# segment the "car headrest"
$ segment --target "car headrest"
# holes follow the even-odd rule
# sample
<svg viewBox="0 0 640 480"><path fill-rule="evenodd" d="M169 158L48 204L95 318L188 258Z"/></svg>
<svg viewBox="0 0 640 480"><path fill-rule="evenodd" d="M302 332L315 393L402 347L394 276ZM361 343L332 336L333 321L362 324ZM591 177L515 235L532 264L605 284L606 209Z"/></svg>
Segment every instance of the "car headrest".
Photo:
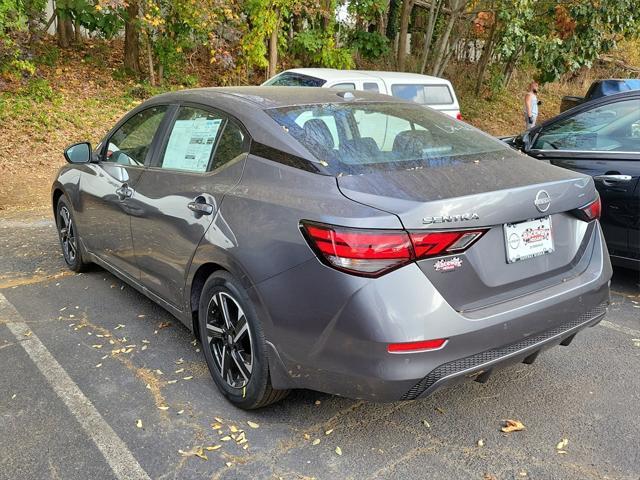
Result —
<svg viewBox="0 0 640 480"><path fill-rule="evenodd" d="M407 130L402 132L401 132L395 137L392 149L393 152L399 153L410 156L421 156L423 150L433 145L433 138L430 132L426 130Z"/></svg>
<svg viewBox="0 0 640 480"><path fill-rule="evenodd" d="M333 138L329 129L325 122L323 120L315 118L306 121L303 126L304 134L309 140L320 145L328 149L333 149L335 145Z"/></svg>

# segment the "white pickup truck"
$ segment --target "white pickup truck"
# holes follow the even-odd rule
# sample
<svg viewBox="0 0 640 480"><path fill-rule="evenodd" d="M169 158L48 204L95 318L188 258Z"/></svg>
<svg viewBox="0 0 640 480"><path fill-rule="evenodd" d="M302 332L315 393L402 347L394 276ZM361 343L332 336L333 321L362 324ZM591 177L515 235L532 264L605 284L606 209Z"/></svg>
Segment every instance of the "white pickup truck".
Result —
<svg viewBox="0 0 640 480"><path fill-rule="evenodd" d="M298 68L283 71L261 85L268 86L301 86L371 91L390 95L421 104L445 113L453 118L462 119L459 104L453 88L449 81L442 78L410 73L379 71L349 70L341 70L325 68Z"/></svg>

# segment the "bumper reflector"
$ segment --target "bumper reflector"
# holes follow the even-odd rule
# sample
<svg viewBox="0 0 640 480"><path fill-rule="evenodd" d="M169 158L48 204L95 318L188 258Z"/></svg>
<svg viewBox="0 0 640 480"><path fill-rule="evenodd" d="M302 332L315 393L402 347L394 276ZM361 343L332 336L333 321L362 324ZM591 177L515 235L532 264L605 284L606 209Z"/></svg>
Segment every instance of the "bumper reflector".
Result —
<svg viewBox="0 0 640 480"><path fill-rule="evenodd" d="M447 339L432 339L434 340L429 340L413 342L397 343L393 343L388 345L388 352L393 353L408 353L435 350L442 348L447 341Z"/></svg>

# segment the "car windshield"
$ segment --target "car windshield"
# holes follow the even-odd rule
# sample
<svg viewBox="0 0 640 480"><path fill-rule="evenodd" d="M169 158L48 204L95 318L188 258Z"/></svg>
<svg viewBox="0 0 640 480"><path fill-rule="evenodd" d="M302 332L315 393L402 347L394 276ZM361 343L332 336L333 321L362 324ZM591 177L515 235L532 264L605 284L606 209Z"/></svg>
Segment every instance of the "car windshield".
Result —
<svg viewBox="0 0 640 480"><path fill-rule="evenodd" d="M418 105L391 102L365 103L348 103L296 106L266 110L284 129L311 152L332 174L358 174L383 170L398 170L416 168L435 168L471 162L495 153L508 151L508 146L471 126L430 109Z"/></svg>

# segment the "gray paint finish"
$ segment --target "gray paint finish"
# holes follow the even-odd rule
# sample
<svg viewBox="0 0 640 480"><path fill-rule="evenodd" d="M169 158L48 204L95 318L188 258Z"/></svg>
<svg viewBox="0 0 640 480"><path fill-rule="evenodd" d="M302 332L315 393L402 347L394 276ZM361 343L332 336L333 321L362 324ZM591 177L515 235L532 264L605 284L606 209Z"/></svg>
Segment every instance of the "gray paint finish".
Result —
<svg viewBox="0 0 640 480"><path fill-rule="evenodd" d="M262 324L269 347L269 367L274 388L304 387L359 398L396 400L434 368L446 362L514 342L558 326L607 301L611 269L598 222L583 223L568 212L597 198L591 178L537 162L506 150L496 157L439 169L419 169L335 177L263 110L286 105L347 102L334 92L322 89L260 88L203 89L160 95L139 106L132 114L152 105L196 104L227 113L245 127L253 145L261 144L281 153L281 158L263 158L251 151L215 171L203 174L157 169L158 144L168 133L161 130L146 166L120 168L103 162L63 166L53 186L53 195L65 194L70 199L87 256L152 298L191 328L198 300L191 292L200 268L224 268L244 285ZM451 228L485 228L490 231L468 251L460 254L464 268L443 274L433 273L433 259L412 263L377 278L366 278L334 270L321 262L300 232L300 221L307 220L341 226L372 229L442 229L443 225L423 225L424 216L457 214L476 211L479 218ZM541 188L549 192L556 245L555 253L515 264L506 264L501 224L541 217L532 202ZM442 350L407 354L389 354L388 343L449 338ZM201 215L186 206L200 195L213 206L212 215ZM359 91L354 102L398 102L388 97ZM315 173L286 164L289 155L312 165ZM119 198L114 192L126 182L134 193L128 198Z"/></svg>

